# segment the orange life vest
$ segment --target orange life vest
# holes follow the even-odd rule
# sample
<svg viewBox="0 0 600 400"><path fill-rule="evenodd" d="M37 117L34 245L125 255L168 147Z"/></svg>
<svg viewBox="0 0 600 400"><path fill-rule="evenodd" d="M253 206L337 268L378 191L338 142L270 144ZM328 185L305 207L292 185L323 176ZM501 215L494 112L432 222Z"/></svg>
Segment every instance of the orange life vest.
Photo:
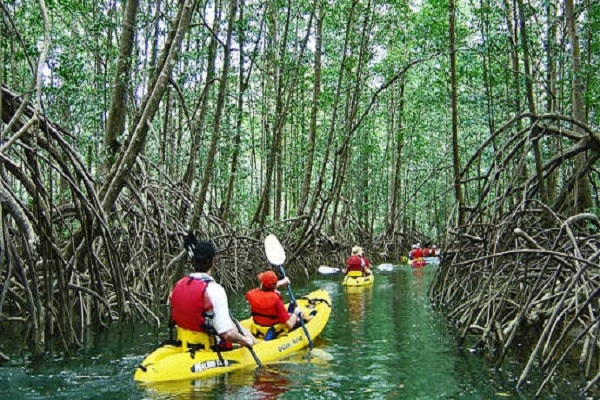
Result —
<svg viewBox="0 0 600 400"><path fill-rule="evenodd" d="M253 321L257 324L264 326L271 326L276 324L279 322L277 312L276 305L281 298L281 295L276 291L267 291L260 289L252 289L246 293L246 297L249 303L251 309L251 313L253 317Z"/></svg>
<svg viewBox="0 0 600 400"><path fill-rule="evenodd" d="M178 281L173 288L170 299L171 307L171 318L175 323L179 327L194 331L202 332L206 332L205 321L205 313L213 309L212 303L206 294L206 288L211 281L208 279L195 278L191 276L186 276Z"/></svg>

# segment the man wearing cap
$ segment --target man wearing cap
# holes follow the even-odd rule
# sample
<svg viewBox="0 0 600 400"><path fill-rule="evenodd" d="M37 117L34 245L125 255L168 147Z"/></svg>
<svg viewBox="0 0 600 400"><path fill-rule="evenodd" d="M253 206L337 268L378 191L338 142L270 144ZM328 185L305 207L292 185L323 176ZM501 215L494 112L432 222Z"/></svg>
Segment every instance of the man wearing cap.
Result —
<svg viewBox="0 0 600 400"><path fill-rule="evenodd" d="M409 260L413 260L414 258L414 254L417 247L416 244L413 244L411 247L411 249L408 254L408 258Z"/></svg>
<svg viewBox="0 0 600 400"><path fill-rule="evenodd" d="M221 339L216 345L221 349L231 348L231 342L238 343L247 347L252 347L256 339L247 331L239 332L232 319L228 305L228 299L224 288L219 284L215 282L211 275L214 266L213 261L217 251L210 241L198 241L191 232L185 239L184 244L191 259L191 263L195 271L179 280L175 285L170 295L171 318L178 327L190 331L202 333L199 338L205 337L209 338L213 335ZM206 345L213 346L209 340Z"/></svg>
<svg viewBox="0 0 600 400"><path fill-rule="evenodd" d="M350 257L346 261L346 267L344 273L346 274L352 271L362 272L363 277L372 274L371 268L370 270L371 265L368 259L364 255L364 250L359 246L354 246L352 249L352 253Z"/></svg>
<svg viewBox="0 0 600 400"><path fill-rule="evenodd" d="M258 275L261 287L249 290L246 294L246 297L251 309L253 321L253 332L256 336L263 337L267 340L273 339L279 334L286 331L291 330L298 324L301 312L298 308L295 312L290 314L286 309L281 294L276 289L281 286L287 285L291 282L287 276L280 281L274 271L265 271Z"/></svg>

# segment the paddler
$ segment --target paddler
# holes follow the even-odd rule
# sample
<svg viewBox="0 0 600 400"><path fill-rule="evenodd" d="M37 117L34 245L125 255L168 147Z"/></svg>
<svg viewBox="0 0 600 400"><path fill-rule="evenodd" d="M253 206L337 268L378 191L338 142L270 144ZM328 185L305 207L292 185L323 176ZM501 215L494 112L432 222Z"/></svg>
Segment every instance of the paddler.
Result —
<svg viewBox="0 0 600 400"><path fill-rule="evenodd" d="M411 244L411 249L408 254L408 258L409 260L413 260L414 258L414 253L418 245L414 244L412 246Z"/></svg>
<svg viewBox="0 0 600 400"><path fill-rule="evenodd" d="M432 251L429 247L429 243L425 243L424 248L423 247L422 253L423 257L428 257L433 256Z"/></svg>
<svg viewBox="0 0 600 400"><path fill-rule="evenodd" d="M353 246L351 255L346 261L346 267L343 272L346 274L350 273L352 271L357 271L362 272L362 276L367 276L372 274L371 266L370 262L364 255L364 251L362 247L358 246Z"/></svg>
<svg viewBox="0 0 600 400"><path fill-rule="evenodd" d="M280 334L288 331L300 326L300 319L303 313L299 308L295 310L286 310L281 293L276 288L289 285L291 280L287 277L280 280L274 272L270 270L260 273L258 277L261 287L249 290L246 294L246 298L250 306L253 322L253 329L252 333L258 337L262 337L266 340L272 340Z"/></svg>
<svg viewBox="0 0 600 400"><path fill-rule="evenodd" d="M423 257L423 250L422 250L420 242L418 243L417 243L413 253L413 260L421 260Z"/></svg>
<svg viewBox="0 0 600 400"><path fill-rule="evenodd" d="M183 328L186 338L191 338L200 345L212 347L216 344L216 349L223 350L231 349L232 342L250 348L257 342L251 333L242 328L241 333L237 328L230 314L227 295L223 287L214 280L211 275L214 267L214 257L218 251L210 241L197 240L191 231L184 240L185 247L188 252L194 272L180 279L175 285L170 295L171 319L179 328ZM217 339L215 344L213 338Z"/></svg>

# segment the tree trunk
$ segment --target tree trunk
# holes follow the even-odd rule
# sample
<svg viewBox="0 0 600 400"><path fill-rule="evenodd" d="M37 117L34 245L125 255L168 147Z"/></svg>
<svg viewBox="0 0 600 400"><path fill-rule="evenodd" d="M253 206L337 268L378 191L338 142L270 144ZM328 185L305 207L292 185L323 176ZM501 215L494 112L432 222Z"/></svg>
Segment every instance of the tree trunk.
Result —
<svg viewBox="0 0 600 400"><path fill-rule="evenodd" d="M221 208L221 218L226 221L228 220L231 206L231 200L233 195L237 172L241 141L241 134L243 119L244 96L248 86L254 63L251 63L246 77L244 77L244 69L245 59L244 52L240 50L239 59L240 70L239 73L239 91L237 101L236 131L233 143L234 148L232 157L230 174L223 204ZM239 27L238 34L239 45L242 50L245 42L245 33L242 24L238 24ZM244 20L244 0L240 0L239 22ZM259 34L255 45L253 59L258 47L258 42L263 35ZM262 34L262 21L260 32Z"/></svg>
<svg viewBox="0 0 600 400"><path fill-rule="evenodd" d="M517 114L521 113L521 104L520 100L521 96L521 92L520 67L519 68L520 60L517 44L518 33L516 25L516 20L517 20L515 7L512 6L509 0L504 0L505 8L506 8L505 17L508 25L509 37L508 36L510 50L509 57L511 61L511 66L506 69L512 71L512 81L508 81L508 86L506 92L508 96L512 93L513 112ZM519 118L517 131L522 130L522 123Z"/></svg>
<svg viewBox="0 0 600 400"><path fill-rule="evenodd" d="M108 154L108 162L114 159L119 149L119 144L118 137L124 132L127 106L127 91L130 79L131 61L131 57L135 38L136 20L137 12L139 4L139 0L128 0L126 6L122 21L122 30L119 42L119 52L115 74L111 99L104 139L104 143Z"/></svg>
<svg viewBox="0 0 600 400"><path fill-rule="evenodd" d="M210 92L215 80L215 66L217 43L217 39L214 35L218 34L219 23L215 22L212 29L215 33L211 37L208 50L207 75L204 89L202 93L200 110L192 125L191 134L192 144L191 142L189 157L187 164L186 170L183 177L183 181L190 189L194 181L196 166L196 162L201 143L200 139L204 130L206 117L208 110L208 106L210 102ZM183 209L179 216L183 218Z"/></svg>
<svg viewBox="0 0 600 400"><path fill-rule="evenodd" d="M158 145L159 147L159 156L160 164L162 172L166 174L167 170L167 161L166 157L167 149L166 151L168 137L169 125L170 118L171 112L171 92L168 88L166 91L164 103L164 112L162 128Z"/></svg>
<svg viewBox="0 0 600 400"><path fill-rule="evenodd" d="M532 125L535 123L536 107L534 96L533 79L530 63L530 54L528 42L528 36L526 26L525 16L523 0L517 0L519 19L519 24L521 35L521 40L523 51L523 60L525 76L526 89L529 111L533 117L531 121ZM535 159L536 172L538 177L538 190L541 199L545 204L549 204L547 193L545 187L545 183L543 171L543 162L539 145L539 140L536 135L537 131L533 131L532 145Z"/></svg>
<svg viewBox="0 0 600 400"><path fill-rule="evenodd" d="M310 120L308 139L308 145L306 153L306 161L305 165L301 191L297 207L297 214L302 215L306 214L305 207L307 203L309 195L314 161L315 142L317 126L316 126L319 107L320 88L321 76L322 37L324 9L319 0L315 0L315 6L319 11L316 23L315 51L314 68L314 74L313 93Z"/></svg>
<svg viewBox="0 0 600 400"><path fill-rule="evenodd" d="M275 116L273 124L273 136L270 149L267 160L267 167L263 189L254 216L252 220L252 224L258 223L261 227L264 223L269 209L269 200L274 168L281 156L282 146L282 134L289 111L291 102L294 97L298 79L301 64L308 41L315 13L315 9L316 3L314 3L308 23L306 34L301 45L300 51L291 78L287 93L284 93L284 79L288 73L283 63L284 55L287 47L289 24L291 7L287 7L286 24L283 34L283 40L280 48L281 54L273 58L272 63L276 77L275 81L276 85L275 90L276 95ZM275 198L277 208L281 206L281 198L280 193L276 193ZM272 30L276 30L275 26L276 22L276 16L271 16ZM278 42L276 32L273 32L274 42ZM280 212L276 211L274 216L278 216ZM270 13L276 13L275 8ZM282 182L281 176L277 181ZM280 185L276 190L281 191Z"/></svg>
<svg viewBox="0 0 600 400"><path fill-rule="evenodd" d="M353 23L357 0L354 0L346 22L345 36L335 92L331 108L332 112L327 138L327 142L323 159L318 175L318 179L314 191L302 232L294 249L292 254L298 254L310 241L313 235L320 230L328 207L332 200L331 194L326 198L322 205L316 221L312 221L317 210L317 206L324 183L327 167L330 161L330 154L335 135L339 106L342 90L344 73L346 66L350 44L350 34ZM326 3L322 4L325 8Z"/></svg>
<svg viewBox="0 0 600 400"><path fill-rule="evenodd" d="M453 159L454 185L455 197L457 205L457 222L460 227L464 224L464 209L460 171L461 169L458 133L458 109L457 84L455 38L455 0L449 0L449 36L450 58L451 85L452 119L452 139Z"/></svg>
<svg viewBox="0 0 600 400"><path fill-rule="evenodd" d="M262 227L269 212L272 179L277 157L276 155L280 148L280 132L278 128L281 115L282 106L283 86L282 82L283 76L282 65L283 61L279 53L284 51L285 47L279 43L279 31L277 18L279 11L277 2L269 2L267 8L267 16L269 36L268 37L268 47L269 49L267 53L268 67L274 78L272 82L275 102L273 118L271 120L268 110L271 103L267 98L267 115L264 116L265 124L264 132L267 136L270 130L273 132L267 156L266 167L262 189L259 199L251 224L257 224ZM288 28L286 25L283 34L283 42L287 43L286 39ZM286 21L289 21L291 9L287 7ZM266 85L268 88L270 83L267 77Z"/></svg>
<svg viewBox="0 0 600 400"><path fill-rule="evenodd" d="M354 134L361 121L357 119L358 109L362 94L363 87L362 82L366 55L369 44L369 40L371 21L372 3L368 1L365 11L363 25L360 30L361 34L358 58L356 65L357 70L354 75L355 81L353 85L354 89L347 103L346 118L346 133L341 146L337 152L338 156L338 173L334 173L334 182L332 194L334 200L329 231L331 235L336 235L337 227L338 206L344 181L346 177L346 171L351 156L350 145Z"/></svg>
<svg viewBox="0 0 600 400"><path fill-rule="evenodd" d="M565 10L569 40L571 44L572 80L572 112L573 118L577 121L587 123L584 101L584 97L585 89L582 77L581 59L579 39L576 22L577 18L574 7L573 0L565 0ZM591 191L587 172L576 180L573 196L573 207L572 212L576 214L584 211L592 205ZM585 152L577 155L575 161L575 174L584 169L586 164L586 157ZM575 124L574 131L585 134L582 128Z"/></svg>
<svg viewBox="0 0 600 400"><path fill-rule="evenodd" d="M395 154L393 155L394 165L394 170L391 191L391 203L388 212L389 218L386 232L386 236L395 236L398 226L400 194L401 180L402 152L404 144L404 132L403 119L405 99L404 100L405 82L404 78L399 82L399 87L397 113L397 122L391 126L393 137L396 145Z"/></svg>
<svg viewBox="0 0 600 400"><path fill-rule="evenodd" d="M219 87L211 140L210 147L204 169L203 177L200 189L194 207L194 211L190 223L191 228L196 227L203 210L208 190L212 177L219 138L220 134L221 120L225 103L227 90L228 77L231 59L231 45L232 37L237 11L237 0L230 0L229 9L227 35L223 57L223 67Z"/></svg>
<svg viewBox="0 0 600 400"><path fill-rule="evenodd" d="M556 98L556 64L555 60L556 46L556 26L555 22L556 16L556 3L548 2L546 6L546 19L547 23L545 48L546 52L546 109L546 113L551 114L555 112ZM558 183L558 171L552 171L546 179L546 194L549 205L555 203ZM551 137L549 141L547 150L552 154L558 154L560 151L558 138Z"/></svg>
<svg viewBox="0 0 600 400"><path fill-rule="evenodd" d="M149 85L146 95L131 127L128 139L119 154L117 162L113 165L105 183L99 192L103 210L107 215L118 197L144 145L148 130L148 125L155 115L172 73L172 69L178 56L183 37L187 31L195 8L196 0L185 0L181 3L178 13L173 22L173 29L170 33L158 63L156 71Z"/></svg>

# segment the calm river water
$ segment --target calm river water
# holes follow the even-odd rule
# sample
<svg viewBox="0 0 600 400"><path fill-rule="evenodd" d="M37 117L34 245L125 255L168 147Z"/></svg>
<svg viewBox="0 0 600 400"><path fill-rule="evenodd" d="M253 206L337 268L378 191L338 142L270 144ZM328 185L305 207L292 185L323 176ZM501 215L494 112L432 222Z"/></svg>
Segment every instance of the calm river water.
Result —
<svg viewBox="0 0 600 400"><path fill-rule="evenodd" d="M293 281L293 290L298 296L322 286L331 294L333 306L331 317L322 336L315 341L316 354L307 358L305 353L272 365L262 372L250 369L204 381L184 382L159 388L149 388L137 385L132 378L135 367L147 353L168 336L166 328L156 331L146 325L111 331L96 337L85 351L72 357L49 360L37 365L28 365L17 359L0 368L0 399L182 399L203 398L253 399L452 399L531 398L531 394L514 392L514 384L519 372L510 373L510 365L500 372L494 371L476 354L461 350L448 328L444 318L432 310L426 293L435 267L412 269L406 266L395 266L391 272L377 272L374 286L367 290L350 292L340 285L340 276L317 276L309 282ZM232 307L239 316L248 309L241 294L231 298ZM561 395L552 395L552 398L567 398L575 388L564 388ZM4 337L0 342L0 351L12 354Z"/></svg>

